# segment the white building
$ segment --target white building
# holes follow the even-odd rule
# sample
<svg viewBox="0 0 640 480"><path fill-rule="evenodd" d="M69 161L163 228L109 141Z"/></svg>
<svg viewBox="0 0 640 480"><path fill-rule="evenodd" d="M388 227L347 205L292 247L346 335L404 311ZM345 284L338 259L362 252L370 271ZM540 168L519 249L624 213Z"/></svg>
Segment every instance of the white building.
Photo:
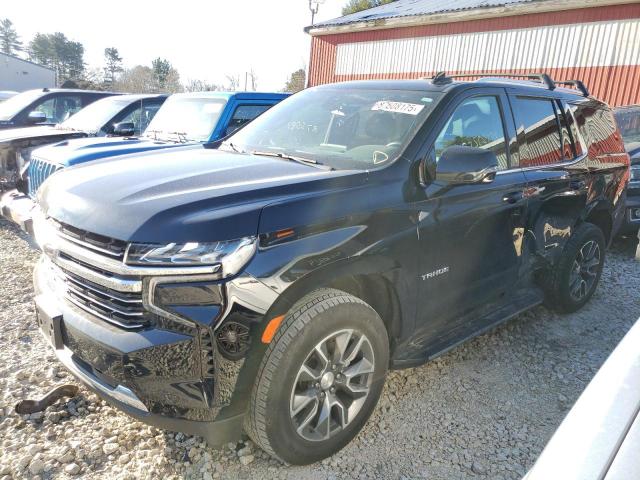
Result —
<svg viewBox="0 0 640 480"><path fill-rule="evenodd" d="M56 86L56 76L54 70L14 56L5 54L0 52L0 90L5 90L22 91L39 88L50 88Z"/></svg>

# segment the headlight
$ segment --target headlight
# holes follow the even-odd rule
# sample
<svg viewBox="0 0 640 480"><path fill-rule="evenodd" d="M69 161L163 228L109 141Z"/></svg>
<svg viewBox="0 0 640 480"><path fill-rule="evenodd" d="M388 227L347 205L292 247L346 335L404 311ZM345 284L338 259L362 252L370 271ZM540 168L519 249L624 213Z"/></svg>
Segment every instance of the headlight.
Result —
<svg viewBox="0 0 640 480"><path fill-rule="evenodd" d="M209 243L190 242L184 243L169 243L164 245L136 243L130 244L124 262L130 265L159 266L184 266L221 265L223 276L234 275L248 262L256 251L257 240L254 236L235 240Z"/></svg>
<svg viewBox="0 0 640 480"><path fill-rule="evenodd" d="M640 165L633 165L631 168L631 176L630 181L635 182L640 181Z"/></svg>

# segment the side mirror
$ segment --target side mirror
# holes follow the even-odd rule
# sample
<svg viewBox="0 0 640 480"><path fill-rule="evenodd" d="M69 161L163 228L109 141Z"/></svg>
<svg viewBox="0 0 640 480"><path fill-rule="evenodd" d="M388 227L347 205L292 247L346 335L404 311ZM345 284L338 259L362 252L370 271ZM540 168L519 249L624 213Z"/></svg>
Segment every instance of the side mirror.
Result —
<svg viewBox="0 0 640 480"><path fill-rule="evenodd" d="M443 151L436 167L436 180L455 185L458 184L464 184L487 183L493 181L498 170L498 163L496 155L492 151L479 148L464 146L451 146Z"/></svg>
<svg viewBox="0 0 640 480"><path fill-rule="evenodd" d="M33 125L41 123L45 123L47 120L46 114L44 112L38 111L34 111L30 112L27 119L29 124L33 124Z"/></svg>
<svg viewBox="0 0 640 480"><path fill-rule="evenodd" d="M129 137L135 135L135 127L134 123L130 122L121 122L113 125L113 135L118 136Z"/></svg>

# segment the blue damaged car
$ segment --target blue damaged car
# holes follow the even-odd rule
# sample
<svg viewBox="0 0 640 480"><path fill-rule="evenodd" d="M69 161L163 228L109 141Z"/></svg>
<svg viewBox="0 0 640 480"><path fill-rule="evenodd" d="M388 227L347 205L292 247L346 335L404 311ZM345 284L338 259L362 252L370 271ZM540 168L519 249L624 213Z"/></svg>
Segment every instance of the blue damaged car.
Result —
<svg viewBox="0 0 640 480"><path fill-rule="evenodd" d="M61 169L104 158L168 148L190 145L197 146L209 144L231 134L289 95L284 93L237 92L196 92L171 95L158 111L141 135L139 131L131 131L129 135L114 137L85 138L69 139L39 148L32 152L28 171L26 186L19 195L14 195L8 202L5 198L0 206L4 216L12 220L29 233L31 222L31 212L37 190L50 175ZM120 125L127 128L132 125Z"/></svg>

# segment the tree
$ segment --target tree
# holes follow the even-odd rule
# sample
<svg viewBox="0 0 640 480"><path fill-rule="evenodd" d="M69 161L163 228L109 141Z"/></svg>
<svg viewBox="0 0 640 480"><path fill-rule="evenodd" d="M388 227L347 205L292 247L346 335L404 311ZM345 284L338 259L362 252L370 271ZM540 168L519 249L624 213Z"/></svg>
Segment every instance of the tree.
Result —
<svg viewBox="0 0 640 480"><path fill-rule="evenodd" d="M57 32L53 34L36 34L29 44L28 51L30 59L35 62L53 69L56 71L58 82L62 83L67 80L72 79L82 79L85 71L84 56L84 47L81 43L69 40L64 34Z"/></svg>
<svg viewBox="0 0 640 480"><path fill-rule="evenodd" d="M184 87L185 91L190 92L218 91L224 90L224 87L221 85L214 84L203 80L191 79L187 83Z"/></svg>
<svg viewBox="0 0 640 480"><path fill-rule="evenodd" d="M289 80L287 81L283 91L286 92L296 93L304 89L306 82L306 73L304 68L300 68L291 74Z"/></svg>
<svg viewBox="0 0 640 480"><path fill-rule="evenodd" d="M62 88L67 88L91 90L105 90L112 87L106 84L105 85L103 71L101 68L91 68L85 70L85 71L81 78L77 79L64 81L60 86Z"/></svg>
<svg viewBox="0 0 640 480"><path fill-rule="evenodd" d="M12 22L8 19L4 19L0 21L0 49L4 54L14 55L23 49L22 44Z"/></svg>
<svg viewBox="0 0 640 480"><path fill-rule="evenodd" d="M122 64L122 58L119 53L117 48L113 47L109 47L104 49L105 65L104 69L105 75L104 82L111 87L114 83L116 78L116 74L123 71Z"/></svg>
<svg viewBox="0 0 640 480"><path fill-rule="evenodd" d="M123 72L114 83L114 89L120 91L130 93L158 93L163 92L170 93L174 93L183 91L178 72L172 67L169 68L168 73L161 72L162 76L158 76L158 72L155 68L141 65L138 65L130 69L124 70Z"/></svg>
<svg viewBox="0 0 640 480"><path fill-rule="evenodd" d="M382 5L390 3L397 0L348 0L347 4L343 7L342 12L343 16Z"/></svg>
<svg viewBox="0 0 640 480"><path fill-rule="evenodd" d="M124 70L114 84L114 88L115 90L127 93L156 93L156 83L153 69L147 66L138 65L130 69Z"/></svg>
<svg viewBox="0 0 640 480"><path fill-rule="evenodd" d="M166 84L172 69L173 68L171 64L168 60L158 57L152 61L152 68L157 82L160 88L164 88Z"/></svg>
<svg viewBox="0 0 640 480"><path fill-rule="evenodd" d="M247 73L248 77L248 81L247 89L251 91L257 91L258 79L257 75L253 69L252 67L250 71L250 72Z"/></svg>
<svg viewBox="0 0 640 480"><path fill-rule="evenodd" d="M152 61L152 69L155 81L156 89L155 91L160 92L175 93L184 90L180 82L180 77L177 71L168 60L158 57Z"/></svg>
<svg viewBox="0 0 640 480"><path fill-rule="evenodd" d="M225 75L225 76L227 80L227 85L225 89L228 91L237 91L240 85L240 82L239 75Z"/></svg>

